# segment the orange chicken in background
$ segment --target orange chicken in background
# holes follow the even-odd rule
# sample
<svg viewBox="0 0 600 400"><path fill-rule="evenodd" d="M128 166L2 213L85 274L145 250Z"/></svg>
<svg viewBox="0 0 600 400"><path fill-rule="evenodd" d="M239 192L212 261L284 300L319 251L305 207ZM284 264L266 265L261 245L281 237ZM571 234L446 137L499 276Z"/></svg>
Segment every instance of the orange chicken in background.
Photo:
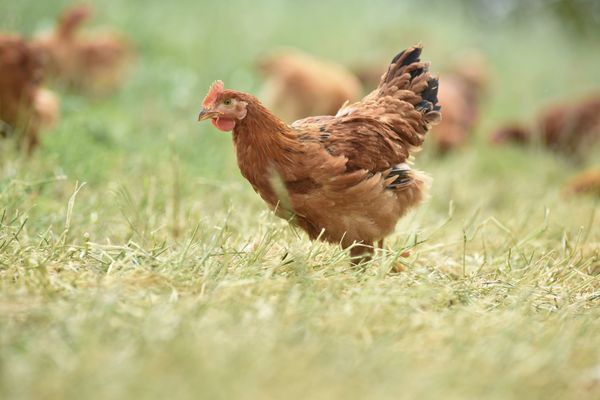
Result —
<svg viewBox="0 0 600 400"><path fill-rule="evenodd" d="M490 135L492 142L498 144L509 142L524 144L539 142L549 149L562 154L572 156L576 159L583 157L589 148L600 143L600 94L596 93L588 96L578 101L554 104L546 108L538 117L534 127L530 127L517 123L511 123L504 127L498 129Z"/></svg>
<svg viewBox="0 0 600 400"><path fill-rule="evenodd" d="M488 69L484 58L478 53L470 53L460 57L460 63L452 67L448 72L441 75L439 79L441 83L438 96L441 105L444 111L444 117L439 125L433 128L431 134L433 143L440 154L463 146L471 136L478 121L482 99L488 80Z"/></svg>
<svg viewBox="0 0 600 400"><path fill-rule="evenodd" d="M294 120L312 115L333 115L347 101L355 101L361 97L361 85L356 77L342 66L331 62L318 59L310 55L295 49L281 49L267 56L259 62L259 70L265 78L265 84L260 97L264 99L266 105L285 121L289 122Z"/></svg>
<svg viewBox="0 0 600 400"><path fill-rule="evenodd" d="M585 194L594 195L600 198L600 167L597 167L580 173L571 178L565 185L563 189L563 193L568 196L573 195L580 195Z"/></svg>
<svg viewBox="0 0 600 400"><path fill-rule="evenodd" d="M198 120L210 120L217 129L233 133L233 141L241 173L276 214L304 230L312 240L322 240L349 248L354 263L371 258L374 243L383 244L383 239L394 231L397 221L411 209L419 205L425 197L429 179L427 175L410 167L410 156L420 148L430 127L440 120L440 108L437 97L438 82L428 71L429 64L420 60L421 46L415 46L400 53L393 59L377 88L358 102L345 105L334 115L308 117L288 125L266 108L251 94L225 89L221 81L215 82L206 96Z"/></svg>
<svg viewBox="0 0 600 400"><path fill-rule="evenodd" d="M51 33L34 39L32 43L45 56L46 72L48 77L54 79L71 88L93 92L102 92L114 89L122 82L124 75L132 57L132 52L129 44L121 35L113 33L80 33L80 26L92 16L90 6L80 5L65 10L61 16L55 28Z"/></svg>
<svg viewBox="0 0 600 400"><path fill-rule="evenodd" d="M0 136L7 136L12 133L20 135L20 141L30 154L39 143L39 131L44 128L49 129L57 122L59 114L59 101L57 96L50 91L41 87L43 72L43 66L39 54L23 39L14 35L0 34Z"/></svg>

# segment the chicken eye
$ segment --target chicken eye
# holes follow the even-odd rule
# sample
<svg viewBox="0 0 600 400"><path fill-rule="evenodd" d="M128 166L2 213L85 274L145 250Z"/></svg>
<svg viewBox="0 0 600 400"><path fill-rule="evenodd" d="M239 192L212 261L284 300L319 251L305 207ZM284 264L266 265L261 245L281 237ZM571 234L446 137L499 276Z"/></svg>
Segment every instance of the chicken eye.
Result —
<svg viewBox="0 0 600 400"><path fill-rule="evenodd" d="M225 99L223 102L224 105L228 105L227 106L232 104L232 100L230 99Z"/></svg>

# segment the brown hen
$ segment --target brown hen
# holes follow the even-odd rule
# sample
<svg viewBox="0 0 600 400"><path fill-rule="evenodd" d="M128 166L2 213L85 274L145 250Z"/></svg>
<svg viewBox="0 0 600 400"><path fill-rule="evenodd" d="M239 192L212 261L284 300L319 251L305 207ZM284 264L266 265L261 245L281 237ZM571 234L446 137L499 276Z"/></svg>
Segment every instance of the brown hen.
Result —
<svg viewBox="0 0 600 400"><path fill-rule="evenodd" d="M491 138L492 142L497 143L512 142L524 144L538 141L551 150L578 158L585 154L587 149L600 142L600 94L594 94L588 96L580 101L553 105L544 110L538 117L534 129L518 123L512 123L493 132Z"/></svg>
<svg viewBox="0 0 600 400"><path fill-rule="evenodd" d="M119 35L112 33L79 34L79 29L82 23L90 18L91 10L89 6L83 5L78 5L64 11L53 32L48 35L37 38L33 41L33 45L43 53L48 77L53 78L72 88L97 92L107 91L115 88L121 82L131 57L131 50L129 44Z"/></svg>
<svg viewBox="0 0 600 400"><path fill-rule="evenodd" d="M43 68L38 53L19 37L12 35L0 34L0 136L6 136L14 132L20 134L20 141L29 153L39 144L39 128L49 128L58 120L58 97L51 92L41 87Z"/></svg>
<svg viewBox="0 0 600 400"><path fill-rule="evenodd" d="M265 100L265 104L285 121L292 121L312 115L334 115L344 102L358 100L361 93L361 85L357 78L342 66L328 61L321 60L295 49L282 49L271 54L260 61L259 66L262 73L266 79L261 97Z"/></svg>
<svg viewBox="0 0 600 400"><path fill-rule="evenodd" d="M420 148L430 125L441 120L437 98L438 82L428 71L428 63L420 61L421 46L415 46L396 55L380 82L379 87L359 102L342 107L335 116L320 116L303 119L288 125L275 116L254 97L245 93L225 89L219 80L212 86L204 101L198 120L210 119L219 130L233 131L233 141L241 173L277 215L302 228L312 238L339 244L344 248L350 248L354 263L371 256L374 243L392 233L398 220L424 199L429 178L424 173L411 169L408 163L411 154Z"/></svg>

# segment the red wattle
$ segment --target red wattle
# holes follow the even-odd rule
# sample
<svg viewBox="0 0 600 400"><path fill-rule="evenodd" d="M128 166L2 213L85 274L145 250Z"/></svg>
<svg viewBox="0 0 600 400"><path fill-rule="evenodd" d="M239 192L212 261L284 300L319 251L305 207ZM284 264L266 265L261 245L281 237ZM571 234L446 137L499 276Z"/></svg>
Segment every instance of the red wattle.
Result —
<svg viewBox="0 0 600 400"><path fill-rule="evenodd" d="M236 123L234 119L220 117L222 118L215 118L211 119L211 123L218 129L222 131L228 132L233 130L235 126Z"/></svg>

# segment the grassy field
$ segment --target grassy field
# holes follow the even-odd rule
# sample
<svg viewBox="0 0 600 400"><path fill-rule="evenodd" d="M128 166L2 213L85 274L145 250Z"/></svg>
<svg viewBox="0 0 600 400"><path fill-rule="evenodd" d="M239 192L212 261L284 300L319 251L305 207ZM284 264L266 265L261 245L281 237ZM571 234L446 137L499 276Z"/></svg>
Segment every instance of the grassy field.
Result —
<svg viewBox="0 0 600 400"><path fill-rule="evenodd" d="M58 128L44 136L42 147L30 161L19 155L10 139L0 143L0 399L108 399L112 398L301 399L600 399L600 207L593 198L564 199L561 184L581 167L600 163L598 150L581 166L538 149L490 148L486 142L487 132L505 118L531 119L536 110L555 99L599 88L600 50L598 38L574 37L544 13L525 16L521 22L492 23L437 3L374 1L368 6L346 2L207 1L141 2L97 1L95 25L113 25L128 33L137 49L136 65L124 87L112 96L94 99L62 91L62 119ZM223 78L227 87L257 93L261 84L252 67L257 57L276 46L292 45L347 64L393 54L420 40L426 57L439 72L464 48L480 48L490 60L493 78L477 135L466 149L439 160L427 150L417 156L417 166L435 178L429 202L399 223L385 254L379 254L365 271L350 269L347 256L335 246L312 242L271 214L238 172L229 136L194 120L210 81ZM66 1L0 1L0 28L28 35L48 27ZM411 249L404 273L388 272L404 250Z"/></svg>

